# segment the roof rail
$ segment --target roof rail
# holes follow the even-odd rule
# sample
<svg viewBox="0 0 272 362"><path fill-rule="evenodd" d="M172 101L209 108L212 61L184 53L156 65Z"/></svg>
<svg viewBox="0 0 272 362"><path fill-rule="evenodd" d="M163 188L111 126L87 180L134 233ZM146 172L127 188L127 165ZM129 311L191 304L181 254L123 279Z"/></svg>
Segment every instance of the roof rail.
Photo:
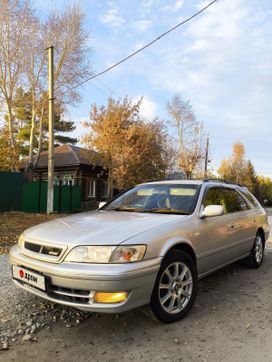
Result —
<svg viewBox="0 0 272 362"><path fill-rule="evenodd" d="M237 185L237 186L245 188L247 186L244 186L239 183L232 182L224 179L208 178L204 179L203 178L203 182L221 182L232 185Z"/></svg>
<svg viewBox="0 0 272 362"><path fill-rule="evenodd" d="M206 178L202 180L204 181L202 182L223 182L228 184L232 183L227 180L223 179L210 178Z"/></svg>

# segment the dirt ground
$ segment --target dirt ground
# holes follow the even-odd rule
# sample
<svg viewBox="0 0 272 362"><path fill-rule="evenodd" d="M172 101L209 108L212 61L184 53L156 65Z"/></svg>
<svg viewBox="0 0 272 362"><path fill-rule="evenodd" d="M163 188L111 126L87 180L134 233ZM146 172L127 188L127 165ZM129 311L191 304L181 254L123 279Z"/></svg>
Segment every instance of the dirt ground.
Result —
<svg viewBox="0 0 272 362"><path fill-rule="evenodd" d="M148 318L138 309L118 316L114 315L91 315L81 323L70 328L60 321L55 322L49 329L43 329L36 334L36 341L17 341L12 344L9 350L0 352L0 361L18 361L22 362L33 361L45 362L50 361L159 361L256 361L272 361L272 315L271 311L272 289L271 285L272 267L272 244L270 241L267 245L265 260L261 268L256 270L249 269L237 263L199 281L199 290L195 306L189 315L183 320L174 324L168 325L159 324Z"/></svg>

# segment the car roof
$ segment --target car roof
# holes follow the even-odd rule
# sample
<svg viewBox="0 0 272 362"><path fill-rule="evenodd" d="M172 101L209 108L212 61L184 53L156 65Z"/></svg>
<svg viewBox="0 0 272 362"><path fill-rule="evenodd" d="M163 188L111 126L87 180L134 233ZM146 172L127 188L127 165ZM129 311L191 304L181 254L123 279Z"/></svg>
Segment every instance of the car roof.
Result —
<svg viewBox="0 0 272 362"><path fill-rule="evenodd" d="M189 184L196 185L201 185L203 182L203 180L160 180L158 181L152 181L139 184L139 185L152 184L185 184L191 185Z"/></svg>
<svg viewBox="0 0 272 362"><path fill-rule="evenodd" d="M137 185L150 185L155 184L153 185L166 184L173 185L173 184L177 185L178 184L197 185L201 185L204 184L208 185L230 187L230 188L247 189L241 185L240 185L222 180L222 181L218 179L219 180L164 180L152 181L139 184Z"/></svg>

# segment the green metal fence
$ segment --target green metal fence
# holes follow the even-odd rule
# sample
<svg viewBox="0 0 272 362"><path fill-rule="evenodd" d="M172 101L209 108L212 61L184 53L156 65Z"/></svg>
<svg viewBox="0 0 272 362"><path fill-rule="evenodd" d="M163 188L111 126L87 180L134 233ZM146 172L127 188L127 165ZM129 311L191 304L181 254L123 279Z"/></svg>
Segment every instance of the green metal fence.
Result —
<svg viewBox="0 0 272 362"><path fill-rule="evenodd" d="M35 181L28 183L24 184L22 189L21 204L21 211L37 213L42 212L40 213L46 212L47 200L47 181ZM73 186L71 182L67 185L63 185L61 182L57 185L54 185L54 211L61 213L75 212L80 211L81 205L81 190L80 186L76 185Z"/></svg>
<svg viewBox="0 0 272 362"><path fill-rule="evenodd" d="M25 212L42 213L46 212L47 204L47 181L36 181L28 183L24 183L24 179L23 174L19 173L5 172L0 172L0 211L15 211L19 210ZM81 188L77 185L72 185L72 180L67 184L63 184L60 179L58 184L54 186L54 211L61 213L76 212L81 210Z"/></svg>
<svg viewBox="0 0 272 362"><path fill-rule="evenodd" d="M0 211L6 211L19 210L20 208L21 195L23 184L23 175L20 173L14 172L0 172Z"/></svg>

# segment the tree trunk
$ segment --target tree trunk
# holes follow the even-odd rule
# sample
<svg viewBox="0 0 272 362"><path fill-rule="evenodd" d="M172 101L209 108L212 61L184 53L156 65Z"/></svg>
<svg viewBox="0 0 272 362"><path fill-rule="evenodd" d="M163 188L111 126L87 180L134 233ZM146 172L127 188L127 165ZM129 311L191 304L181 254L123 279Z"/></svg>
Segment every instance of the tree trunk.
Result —
<svg viewBox="0 0 272 362"><path fill-rule="evenodd" d="M15 147L15 143L13 129L13 124L14 118L11 106L12 105L8 104L8 122L9 140L9 157L14 157L12 156L13 152L13 148ZM10 170L13 172L18 171L15 166L11 166Z"/></svg>
<svg viewBox="0 0 272 362"><path fill-rule="evenodd" d="M28 175L29 182L30 181L32 181L33 177L33 160L34 142L35 124L36 116L36 112L35 107L32 106L32 107L31 126L29 144L29 158L26 166L25 171Z"/></svg>
<svg viewBox="0 0 272 362"><path fill-rule="evenodd" d="M43 104L41 113L39 121L39 132L38 145L37 154L34 160L33 165L33 171L36 168L39 160L41 151L42 149L43 131L43 126L44 108L44 104Z"/></svg>

